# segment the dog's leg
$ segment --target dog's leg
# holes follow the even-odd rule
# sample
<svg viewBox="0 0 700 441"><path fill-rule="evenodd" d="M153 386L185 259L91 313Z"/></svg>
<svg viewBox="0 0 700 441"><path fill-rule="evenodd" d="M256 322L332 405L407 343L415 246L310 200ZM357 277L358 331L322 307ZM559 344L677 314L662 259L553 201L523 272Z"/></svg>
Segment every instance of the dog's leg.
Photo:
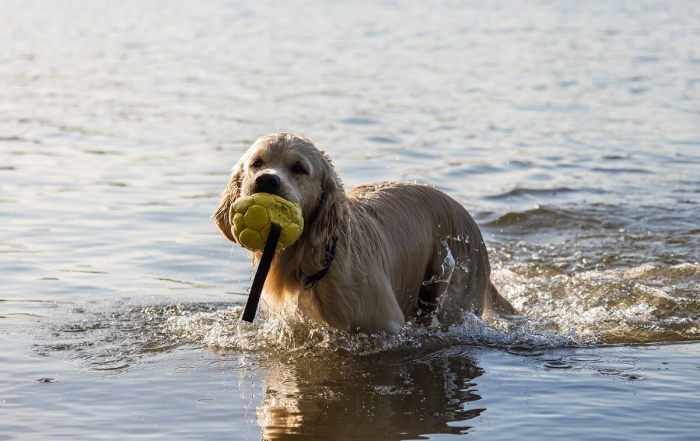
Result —
<svg viewBox="0 0 700 441"><path fill-rule="evenodd" d="M426 268L421 286L419 290L415 312L418 322L425 324L431 323L433 315L442 308L442 304L444 301L444 295L448 288L449 282L455 267L451 252L447 246L446 242L442 242L434 252L434 256Z"/></svg>
<svg viewBox="0 0 700 441"><path fill-rule="evenodd" d="M464 312L470 312L478 316L481 315L484 309L484 288L476 276L467 269L470 267L463 262L456 262L454 269L450 278L448 287L442 298L441 306L438 315L438 319L442 325L447 326L462 323L464 316Z"/></svg>
<svg viewBox="0 0 700 441"><path fill-rule="evenodd" d="M488 281L486 273L471 262L466 251L466 242L460 239L444 239L438 248L427 272L418 297L418 308L437 316L438 321L443 327L461 323L465 312L470 312L480 316L484 310L485 293Z"/></svg>
<svg viewBox="0 0 700 441"><path fill-rule="evenodd" d="M376 302L370 313L375 316L370 321L374 323L373 327L390 334L398 333L402 329L406 322L406 318L397 300L397 295L388 277L382 273L375 273L369 276L370 282L376 289L369 288L369 292L382 293L381 295L373 296L372 300Z"/></svg>
<svg viewBox="0 0 700 441"><path fill-rule="evenodd" d="M517 311L505 298L500 295L490 280L490 267L485 247L481 242L470 241L457 237L444 240L443 244L446 249L446 253L437 253L444 254L448 257L445 261L452 257L454 268L450 277L448 286L442 300L438 315L440 322L445 325L461 322L464 312L470 312L483 318L488 318L500 315L518 315Z"/></svg>

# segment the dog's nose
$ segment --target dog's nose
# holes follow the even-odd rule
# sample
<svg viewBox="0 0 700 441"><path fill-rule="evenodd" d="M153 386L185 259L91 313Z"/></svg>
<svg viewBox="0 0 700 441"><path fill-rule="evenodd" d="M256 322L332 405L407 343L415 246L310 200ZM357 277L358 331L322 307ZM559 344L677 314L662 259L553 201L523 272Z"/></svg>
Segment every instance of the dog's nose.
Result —
<svg viewBox="0 0 700 441"><path fill-rule="evenodd" d="M264 173L256 177L255 182L255 192L258 193L260 192L276 194L279 190L281 186L281 181L278 175L269 173Z"/></svg>

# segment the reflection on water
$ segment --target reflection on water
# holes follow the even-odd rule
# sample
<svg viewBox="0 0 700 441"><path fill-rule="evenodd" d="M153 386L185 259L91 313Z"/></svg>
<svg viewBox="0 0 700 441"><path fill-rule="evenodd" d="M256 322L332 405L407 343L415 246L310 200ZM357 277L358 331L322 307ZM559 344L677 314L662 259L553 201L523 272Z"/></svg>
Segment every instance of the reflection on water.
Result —
<svg viewBox="0 0 700 441"><path fill-rule="evenodd" d="M281 363L269 369L262 388L264 396L262 404L257 410L258 421L265 437L272 439L285 439L285 435L300 435L311 438L343 440L348 439L415 439L425 433L468 433L470 419L477 417L485 410L479 407L480 398L472 381L482 373L469 354L469 348L454 348L423 354L418 351L407 351L403 354L376 355L357 358L345 357L328 360L302 358L288 364Z"/></svg>
<svg viewBox="0 0 700 441"><path fill-rule="evenodd" d="M260 386L255 386L262 394L254 411L264 439L284 439L289 436L334 440L349 439L415 439L426 433L468 433L470 421L484 411L475 381L482 373L473 356L476 346L455 345L457 336L432 336L422 328L408 330L400 337L363 335L355 336L304 323L293 330L276 320L258 320L258 328L243 324L244 330L239 329L242 307L226 309L219 305L178 305L140 308L99 316L86 317L85 321L56 327L49 344L35 345L34 352L39 355L61 354L86 368L85 375L114 380L133 371L148 369L157 353L174 351L204 337L207 342L248 348L239 356L242 383L260 381ZM171 374L195 373L202 368L196 364L180 364L177 360L169 370ZM252 386L243 386L242 396L249 392ZM520 348L520 353L528 355L528 349ZM310 334L292 336L296 331Z"/></svg>
<svg viewBox="0 0 700 441"><path fill-rule="evenodd" d="M306 339L271 318L238 328L242 308L213 304L138 307L102 315L87 315L83 320L53 327L51 334L33 346L33 353L42 357L57 357L72 365L95 392L114 382L133 385L111 395L110 400L127 405L141 389L130 391L134 384L156 381L160 421L170 421L169 413L178 418L165 430L177 434L183 421L197 429L184 439L195 439L203 432L214 433L213 439L230 439L229 424L214 432L209 425L229 422L226 409L232 405L246 413L237 417L248 422L235 429L247 439L262 439L368 439L418 439L429 434L482 434L491 425L519 424L522 436L539 437L537 425L527 424L538 407L562 409L559 417L573 421L563 432L583 430L576 412L592 412L586 403L616 403L627 398L627 406L643 413L669 400L685 403L676 411L679 418L686 418L694 407L688 404L698 393L669 395L667 388L684 388L682 376L698 371L697 344L672 349L668 346L581 346L572 341L567 345L553 337L498 339L496 330L477 341L468 339L470 325L443 335L437 329L414 328L398 336L354 336L308 325L295 329L306 334ZM49 375L34 374L31 381L74 388L72 379L59 372ZM667 427L663 411L624 431L625 436L650 430L650 424ZM616 438L618 413L595 415L603 433ZM112 430L129 421L116 417L107 426ZM636 395L654 395L657 402L631 399ZM196 347L205 342L213 347L204 353ZM696 426L685 424L679 433L688 433ZM81 393L90 398L101 394L87 390ZM16 391L6 388L6 396L12 400ZM511 439L502 432L496 439ZM563 412L569 406L575 413ZM156 380L163 373L166 381ZM559 393L563 386L569 393Z"/></svg>
<svg viewBox="0 0 700 441"><path fill-rule="evenodd" d="M335 335L335 346L323 345L308 348L309 338L304 343L306 347L289 346L292 341L274 351L269 341L239 342L239 346L257 346L258 350L241 353L231 352L232 358L239 360L239 389L243 398L254 387L253 396L262 394L254 411L264 439L283 439L292 435L322 439L414 439L425 433L467 433L471 420L486 410L477 402L481 399L474 382L482 373L473 356L474 346L452 346L415 331L411 338L403 337L400 342L385 342L385 349L372 353L382 343L369 341L366 335L353 340L349 335ZM236 329L240 319L241 307L222 314L211 304L141 308L89 318L85 321L56 327L48 343L35 345L34 353L41 356L60 355L82 366L85 376L114 380L130 373L153 368L159 354L173 352L191 345L183 334L193 337L192 326L205 327L223 337L220 328L226 327L240 339L262 340L259 334L270 335L280 331L279 323L263 324L260 332L242 333ZM189 363L174 356L168 371L170 375L194 374L203 368L201 362ZM215 404L217 399L205 398L205 404ZM253 386L240 386L250 380ZM228 358L228 352L221 352L221 357ZM378 340L391 338L374 336ZM202 397L195 402L202 404Z"/></svg>

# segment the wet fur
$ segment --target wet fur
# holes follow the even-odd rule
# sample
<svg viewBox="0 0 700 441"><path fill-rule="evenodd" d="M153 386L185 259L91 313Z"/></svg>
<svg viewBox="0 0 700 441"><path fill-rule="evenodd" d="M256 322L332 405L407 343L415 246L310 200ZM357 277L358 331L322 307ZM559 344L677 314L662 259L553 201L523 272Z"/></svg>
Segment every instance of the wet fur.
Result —
<svg viewBox="0 0 700 441"><path fill-rule="evenodd" d="M304 137L286 133L279 133L259 138L234 167L230 182L213 217L222 233L233 242L229 213L230 205L239 197L255 193L255 178L262 173L279 175L281 186L277 194L301 205L305 219L305 229L297 243L276 253L264 290L265 301L273 310L284 312L287 307L296 305L304 314L317 321L342 330L369 332L397 332L407 321L437 318L441 324L448 325L459 321L464 310L486 317L498 314L516 314L515 309L499 294L490 281L490 267L487 250L475 221L461 205L444 193L426 185L402 182L383 182L356 187L347 194L329 156ZM335 234L338 238L336 255L326 276L310 291L302 291L304 278L322 270L325 245L331 241Z"/></svg>

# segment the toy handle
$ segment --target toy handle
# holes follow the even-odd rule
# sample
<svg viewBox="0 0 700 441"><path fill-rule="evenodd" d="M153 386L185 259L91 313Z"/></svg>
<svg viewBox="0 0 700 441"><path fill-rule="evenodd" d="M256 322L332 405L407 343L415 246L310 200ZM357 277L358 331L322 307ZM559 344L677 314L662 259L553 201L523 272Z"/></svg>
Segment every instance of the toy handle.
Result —
<svg viewBox="0 0 700 441"><path fill-rule="evenodd" d="M242 316L242 320L252 323L256 314L258 305L264 284L271 265L282 230L281 226L271 222L271 228L254 278L245 308Z"/></svg>

